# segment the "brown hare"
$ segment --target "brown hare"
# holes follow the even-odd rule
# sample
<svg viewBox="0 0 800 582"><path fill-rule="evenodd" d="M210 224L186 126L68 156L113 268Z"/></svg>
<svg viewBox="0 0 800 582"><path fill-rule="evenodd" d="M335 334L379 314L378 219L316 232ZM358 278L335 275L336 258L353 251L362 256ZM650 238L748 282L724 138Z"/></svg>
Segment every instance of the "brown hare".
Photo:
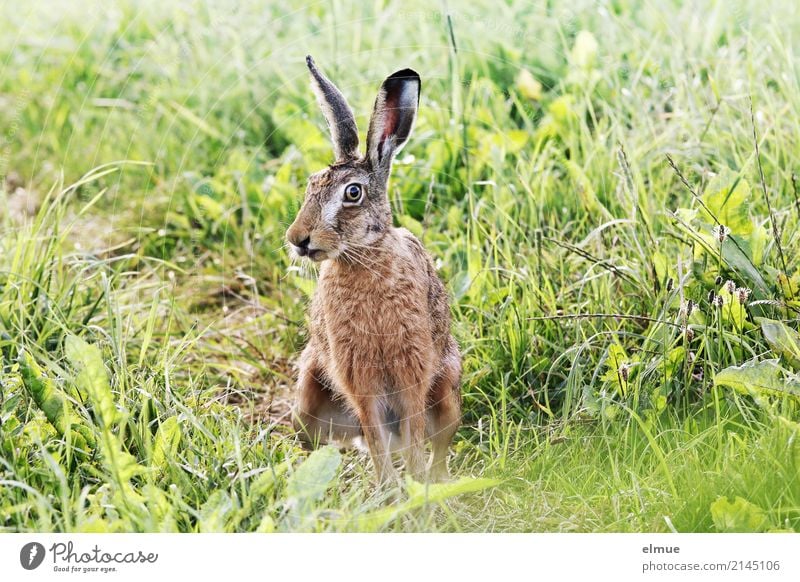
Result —
<svg viewBox="0 0 800 582"><path fill-rule="evenodd" d="M354 444L364 437L379 480L386 481L395 475L391 453L401 451L408 471L417 479L426 478L425 439L432 443L429 479L440 480L447 477L446 459L450 442L460 422L461 397L460 392L461 357L451 332L448 295L423 245L407 229L394 228L387 188L393 158L407 142L417 113L421 82L418 74L408 68L394 73L384 81L377 96L367 135L366 155L358 153L359 138L354 116L341 92L321 73L310 56L306 59L313 87L329 127L335 154L334 164L310 177L301 209L286 235L293 253L320 264L317 289L311 303L310 340L300 357L297 399L293 415L295 425L306 443Z"/></svg>

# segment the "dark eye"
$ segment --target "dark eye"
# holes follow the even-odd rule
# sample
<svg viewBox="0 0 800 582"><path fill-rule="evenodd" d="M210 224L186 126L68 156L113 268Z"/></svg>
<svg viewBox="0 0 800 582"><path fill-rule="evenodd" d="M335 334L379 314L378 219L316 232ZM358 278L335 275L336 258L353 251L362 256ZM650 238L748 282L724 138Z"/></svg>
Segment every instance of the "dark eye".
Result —
<svg viewBox="0 0 800 582"><path fill-rule="evenodd" d="M347 185L344 191L344 201L350 203L354 203L359 202L362 196L362 185L355 183Z"/></svg>

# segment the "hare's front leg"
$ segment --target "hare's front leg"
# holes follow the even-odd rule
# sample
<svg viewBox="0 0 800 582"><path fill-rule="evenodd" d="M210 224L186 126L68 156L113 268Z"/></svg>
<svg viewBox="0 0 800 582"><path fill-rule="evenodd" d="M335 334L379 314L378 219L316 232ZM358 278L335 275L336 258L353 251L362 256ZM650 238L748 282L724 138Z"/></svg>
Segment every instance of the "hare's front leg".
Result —
<svg viewBox="0 0 800 582"><path fill-rule="evenodd" d="M379 482L385 483L393 480L396 476L391 456L389 428L386 426L383 412L384 406L379 403L376 395L372 394L358 399L357 410L363 433L376 473Z"/></svg>
<svg viewBox="0 0 800 582"><path fill-rule="evenodd" d="M358 419L337 396L329 380L316 360L314 346L309 344L301 355L295 408L292 417L293 425L307 446L311 447L327 443L334 443L344 446L350 446L354 440L361 435L361 428Z"/></svg>
<svg viewBox="0 0 800 582"><path fill-rule="evenodd" d="M416 479L423 480L425 476L425 460L424 456L426 419L426 396L433 377L428 366L423 362L409 357L407 363L394 371L395 383L395 391L390 399L393 405L399 410L401 415L400 430L404 445L402 452L407 471Z"/></svg>
<svg viewBox="0 0 800 582"><path fill-rule="evenodd" d="M360 422L362 430L376 473L379 482L385 483L394 479L396 474L392 463L390 441L391 436L385 413L386 409L385 394L381 388L383 379L380 374L375 372L376 368L366 366L352 370L350 387L346 391Z"/></svg>

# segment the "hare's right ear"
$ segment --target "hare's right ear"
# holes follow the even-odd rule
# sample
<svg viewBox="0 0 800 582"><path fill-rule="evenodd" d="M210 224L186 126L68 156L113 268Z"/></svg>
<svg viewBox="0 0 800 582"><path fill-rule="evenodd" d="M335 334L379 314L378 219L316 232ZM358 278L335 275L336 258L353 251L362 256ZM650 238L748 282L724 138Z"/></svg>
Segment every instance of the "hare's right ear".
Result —
<svg viewBox="0 0 800 582"><path fill-rule="evenodd" d="M412 130L418 106L421 83L419 75L411 69L404 69L389 76L383 83L376 99L367 137L367 155L374 170L389 170L393 158L405 144Z"/></svg>
<svg viewBox="0 0 800 582"><path fill-rule="evenodd" d="M337 162L358 158L358 133L354 115L346 100L337 87L318 70L312 57L308 55L305 59L312 78L311 84L327 122L333 143L335 155Z"/></svg>

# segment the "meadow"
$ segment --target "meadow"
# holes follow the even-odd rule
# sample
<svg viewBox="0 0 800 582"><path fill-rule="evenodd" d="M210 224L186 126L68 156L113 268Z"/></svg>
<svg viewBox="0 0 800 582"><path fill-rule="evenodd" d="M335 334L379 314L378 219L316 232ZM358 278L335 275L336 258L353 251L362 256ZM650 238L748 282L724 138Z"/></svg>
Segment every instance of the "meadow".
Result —
<svg viewBox="0 0 800 582"><path fill-rule="evenodd" d="M799 155L800 151L800 6L780 0L449 1L287 2L285 1L0 2L0 532L500 531L661 532L800 531L800 333ZM410 66L422 76L422 98L414 134L396 162L390 190L396 223L414 232L431 252L452 296L453 330L463 352L464 418L450 457L451 483L427 485L408 480L388 489L375 487L366 455L327 448L305 452L288 423L296 358L306 341L306 305L315 283L314 270L290 260L282 239L301 202L307 176L332 161L328 134L308 82L304 56L310 53L347 96L363 132L379 82L393 71Z"/></svg>

